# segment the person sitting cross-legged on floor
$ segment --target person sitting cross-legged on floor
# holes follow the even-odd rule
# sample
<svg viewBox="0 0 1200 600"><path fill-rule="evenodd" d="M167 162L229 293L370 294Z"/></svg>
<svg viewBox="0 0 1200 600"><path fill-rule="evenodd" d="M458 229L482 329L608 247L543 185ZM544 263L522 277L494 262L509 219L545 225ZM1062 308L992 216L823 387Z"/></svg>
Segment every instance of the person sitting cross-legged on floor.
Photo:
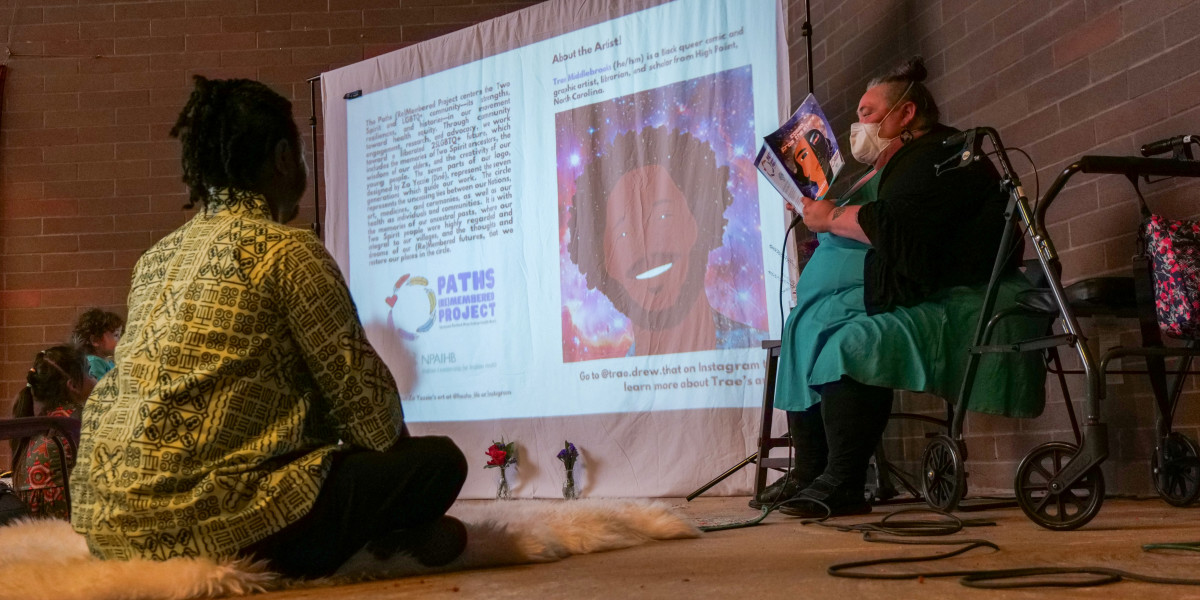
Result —
<svg viewBox="0 0 1200 600"><path fill-rule="evenodd" d="M307 181L303 150L289 101L263 84L248 80L208 80L197 76L194 89L171 134L182 141L183 177L200 209L191 220L147 250L134 269L125 334L117 345L115 367L97 386L83 413L79 459L71 478L73 527L84 535L93 554L106 559L194 557L267 559L270 568L290 577L327 577L364 547L380 557L403 551L429 566L451 562L466 547L466 528L445 514L461 489L467 470L464 454L446 437L410 437L405 425L397 383L366 337L338 266L312 231L282 225L295 217Z"/></svg>

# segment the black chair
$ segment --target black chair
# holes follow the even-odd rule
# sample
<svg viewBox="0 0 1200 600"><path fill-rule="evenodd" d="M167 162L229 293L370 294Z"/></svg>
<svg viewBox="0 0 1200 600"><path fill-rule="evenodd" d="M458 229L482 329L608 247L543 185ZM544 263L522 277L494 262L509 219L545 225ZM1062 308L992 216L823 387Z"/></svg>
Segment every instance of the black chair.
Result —
<svg viewBox="0 0 1200 600"><path fill-rule="evenodd" d="M791 456L770 456L773 449L790 447L790 438L786 435L772 436L774 412L775 384L781 344L780 340L767 340L761 343L767 354L766 370L757 453L751 457L756 466L753 495L758 495L766 486L766 479L770 470L785 471L791 468ZM867 477L866 493L874 503L897 497L896 482L915 497L920 494L906 477L886 459L881 445L872 458ZM948 426L949 421L915 413L893 412L890 418L917 420L933 424L944 429Z"/></svg>

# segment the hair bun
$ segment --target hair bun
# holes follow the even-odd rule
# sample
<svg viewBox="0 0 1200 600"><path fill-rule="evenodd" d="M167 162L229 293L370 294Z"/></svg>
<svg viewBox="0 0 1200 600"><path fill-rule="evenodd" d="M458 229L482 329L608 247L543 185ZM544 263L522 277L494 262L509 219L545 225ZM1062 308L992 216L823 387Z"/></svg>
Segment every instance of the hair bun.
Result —
<svg viewBox="0 0 1200 600"><path fill-rule="evenodd" d="M903 78L915 82L924 82L928 75L928 72L922 57L918 55L911 58L904 62L898 70L898 74Z"/></svg>

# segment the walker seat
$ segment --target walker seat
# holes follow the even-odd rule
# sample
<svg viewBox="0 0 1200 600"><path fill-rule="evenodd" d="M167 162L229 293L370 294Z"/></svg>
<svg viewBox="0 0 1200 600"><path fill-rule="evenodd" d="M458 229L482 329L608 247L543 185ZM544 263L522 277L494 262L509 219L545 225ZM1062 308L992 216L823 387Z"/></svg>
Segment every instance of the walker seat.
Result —
<svg viewBox="0 0 1200 600"><path fill-rule="evenodd" d="M1064 288L1066 300L1073 308L1077 317L1089 317L1101 315L1109 315L1134 318L1138 316L1138 308L1133 277L1098 277L1079 281ZM1017 304L1030 312L1056 316L1059 311L1051 290L1047 288L1036 288L1018 293L1016 299Z"/></svg>
<svg viewBox="0 0 1200 600"><path fill-rule="evenodd" d="M1151 214L1138 188L1139 177L1200 177L1200 161L1194 160L1189 146L1200 143L1200 136L1179 136L1142 146L1143 157L1084 156L1064 169L1036 205L1030 205L995 129L983 127L965 130L944 143L963 146L963 150L936 168L942 173L984 159L982 140L989 139L1003 175L1001 185L1009 194L1005 228L980 314L958 402L952 410L948 434L933 437L921 461L925 502L938 509L954 510L965 494L963 422L981 357L986 353L1045 351L1050 372L1058 375L1075 438L1074 443L1055 441L1036 446L1019 464L1014 484L1018 505L1037 524L1056 531L1080 528L1097 514L1104 498L1104 477L1099 467L1108 455L1107 427L1100 419L1100 405L1106 395L1106 373L1149 374L1158 410L1156 449L1150 464L1155 487L1166 502L1182 507L1200 499L1200 460L1196 443L1170 428L1192 358L1200 355L1197 340L1186 340L1184 346L1164 346L1157 321L1149 262L1143 245L1134 259L1131 277L1097 277L1062 286L1059 258L1046 227L1045 213L1070 177L1078 173L1123 174L1135 188L1146 219ZM994 314L997 284L1022 233L1027 235L1034 249L1042 287L1020 294L1016 307ZM1142 346L1108 348L1097 362L1092 355L1076 319L1105 315L1139 319ZM1002 342L991 340L993 328L1003 317L1041 315L1055 318L1063 331L1034 339ZM1082 374L1086 377L1085 416L1081 432L1063 374ZM1146 369L1112 371L1109 362L1127 356L1145 358ZM1056 349L1066 345L1078 354L1081 370L1063 370ZM1178 358L1171 387L1166 384L1166 358ZM1171 151L1173 158L1148 158Z"/></svg>

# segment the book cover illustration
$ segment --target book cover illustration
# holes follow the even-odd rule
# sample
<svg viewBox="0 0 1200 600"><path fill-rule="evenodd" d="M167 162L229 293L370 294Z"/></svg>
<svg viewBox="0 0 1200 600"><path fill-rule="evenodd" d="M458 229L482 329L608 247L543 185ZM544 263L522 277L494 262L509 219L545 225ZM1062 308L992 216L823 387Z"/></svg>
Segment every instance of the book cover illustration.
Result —
<svg viewBox="0 0 1200 600"><path fill-rule="evenodd" d="M843 168L844 162L830 124L821 109L814 95L809 94L794 113L780 128L763 138L764 142L755 161L755 165L788 202L798 210L802 208L801 197L819 199L823 197L837 173Z"/></svg>

